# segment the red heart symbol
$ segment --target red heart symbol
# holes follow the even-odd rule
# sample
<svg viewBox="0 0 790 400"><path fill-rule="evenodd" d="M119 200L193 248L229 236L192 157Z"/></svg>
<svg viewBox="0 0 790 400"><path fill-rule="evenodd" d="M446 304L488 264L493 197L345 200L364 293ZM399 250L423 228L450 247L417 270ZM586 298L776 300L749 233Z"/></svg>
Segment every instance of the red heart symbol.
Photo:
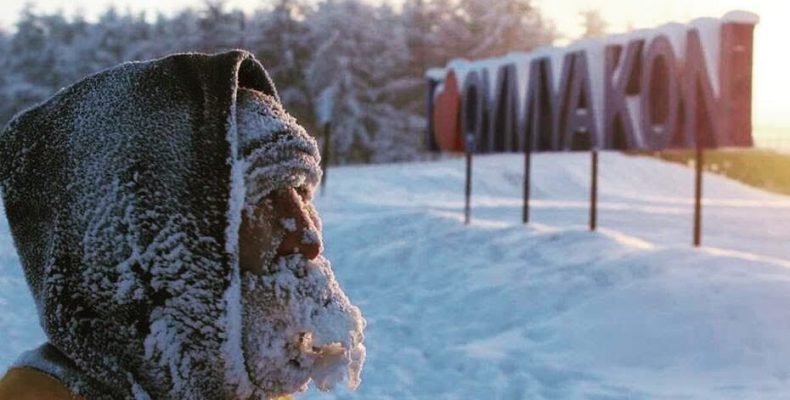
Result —
<svg viewBox="0 0 790 400"><path fill-rule="evenodd" d="M455 73L451 70L447 74L444 84L444 90L437 96L433 113L434 131L435 139L437 144L440 149L451 152L464 152L464 144L461 137L459 116L461 103L461 98Z"/></svg>

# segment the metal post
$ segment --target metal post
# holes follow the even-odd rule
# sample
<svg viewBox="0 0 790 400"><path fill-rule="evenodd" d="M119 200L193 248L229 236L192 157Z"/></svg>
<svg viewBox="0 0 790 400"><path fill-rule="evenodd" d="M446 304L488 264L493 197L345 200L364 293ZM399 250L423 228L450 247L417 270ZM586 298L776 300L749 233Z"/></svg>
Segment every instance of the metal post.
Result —
<svg viewBox="0 0 790 400"><path fill-rule="evenodd" d="M594 149L591 154L591 179L590 200L590 204L589 227L591 231L595 231L597 226L597 216L598 178L598 151Z"/></svg>
<svg viewBox="0 0 790 400"><path fill-rule="evenodd" d="M471 201L471 186L472 166L474 147L474 135L467 135L466 140L465 152L466 154L466 171L465 194L465 224L469 225L471 217L471 209L470 205Z"/></svg>
<svg viewBox="0 0 790 400"><path fill-rule="evenodd" d="M702 206L701 202L702 198L702 188L704 153L701 137L701 133L697 133L698 138L696 142L696 147L695 151L696 155L695 170L695 199L694 212L693 245L698 248L701 244L701 233L702 211Z"/></svg>
<svg viewBox="0 0 790 400"><path fill-rule="evenodd" d="M328 171L329 160L330 156L331 130L330 122L326 122L324 125L324 140L322 152L321 163L322 174L321 183L321 194L323 195L325 192L325 188Z"/></svg>
<svg viewBox="0 0 790 400"><path fill-rule="evenodd" d="M524 176L523 199L523 212L522 219L524 224L529 223L529 202L530 198L531 176L531 154L532 150L530 133L527 134L524 155Z"/></svg>

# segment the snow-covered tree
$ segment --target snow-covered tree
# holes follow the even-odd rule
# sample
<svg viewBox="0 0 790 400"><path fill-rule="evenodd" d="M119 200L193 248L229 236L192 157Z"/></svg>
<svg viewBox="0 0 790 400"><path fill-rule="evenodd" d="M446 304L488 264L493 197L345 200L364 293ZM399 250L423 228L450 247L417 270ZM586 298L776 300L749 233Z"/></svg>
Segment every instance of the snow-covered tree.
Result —
<svg viewBox="0 0 790 400"><path fill-rule="evenodd" d="M588 9L580 12L579 14L582 19L582 26L584 30L583 37L598 37L606 35L608 25L602 16L599 10L595 9Z"/></svg>
<svg viewBox="0 0 790 400"><path fill-rule="evenodd" d="M247 22L244 13L238 10L225 11L226 3L224 0L214 0L205 2L202 12L202 18L198 21L199 27L199 42L197 46L197 51L208 52L214 52L246 47L245 38L243 34L244 28Z"/></svg>
<svg viewBox="0 0 790 400"><path fill-rule="evenodd" d="M554 26L543 18L538 9L534 7L531 0L503 0L494 2L487 0L453 0L444 7L450 10L443 13L439 27L442 46L449 49L449 56L476 59L503 55L512 51L527 51L552 42L556 35Z"/></svg>
<svg viewBox="0 0 790 400"><path fill-rule="evenodd" d="M281 100L295 117L312 132L318 133L314 110L315 93L312 92L305 77L306 69L314 51L309 30L304 19L307 6L302 0L279 0L271 10L259 10L252 19L245 35L248 39L249 46L264 65L269 73L277 84Z"/></svg>
<svg viewBox="0 0 790 400"><path fill-rule="evenodd" d="M20 16L17 26L17 31L6 46L7 53L2 57L4 73L5 84L2 88L3 97L11 103L3 105L3 116L6 120L19 111L43 100L54 92L61 85L63 71L57 70L58 62L59 43L61 39L58 35L66 23L62 16L54 15L46 15L40 16L25 10Z"/></svg>
<svg viewBox="0 0 790 400"><path fill-rule="evenodd" d="M152 22L145 15L109 8L93 23L78 15L67 18L61 13L43 14L28 9L21 13L14 33L0 32L0 118L4 123L16 112L48 97L61 88L87 75L124 61L157 58L173 53L191 51L214 52L243 47L255 53L273 77L286 108L312 133L322 139L324 121L332 124L333 162L382 162L418 157L423 148L424 110L424 71L429 67L442 65L455 57L478 58L499 55L516 50L529 50L548 43L555 37L553 26L543 19L530 0L449 0L445 2L426 0L405 0L399 11L364 0L279 0L264 4L252 14L229 9L225 0L205 0L201 8L184 10L169 16L158 14Z"/></svg>
<svg viewBox="0 0 790 400"><path fill-rule="evenodd" d="M319 109L327 109L326 101L331 103L332 145L338 160L369 162L399 159L412 157L415 149L400 145L398 137L408 140L419 135L408 131L411 114L397 107L396 102L403 89L399 86L408 76L408 52L405 29L392 9L386 6L375 6L354 0L329 1L322 3L306 17L316 49L307 70L307 81L313 93L322 94Z"/></svg>

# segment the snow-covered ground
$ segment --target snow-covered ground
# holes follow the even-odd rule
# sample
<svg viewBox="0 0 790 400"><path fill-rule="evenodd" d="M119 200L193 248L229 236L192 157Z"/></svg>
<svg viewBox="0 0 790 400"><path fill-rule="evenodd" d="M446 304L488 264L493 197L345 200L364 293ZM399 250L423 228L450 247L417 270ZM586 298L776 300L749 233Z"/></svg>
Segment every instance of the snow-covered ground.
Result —
<svg viewBox="0 0 790 400"><path fill-rule="evenodd" d="M368 360L358 392L350 393L342 389L326 394L312 390L297 399L537 399L788 398L790 384L790 197L769 194L717 176L705 175L704 248L691 248L692 170L652 159L607 153L601 155L599 232L587 232L589 154L538 154L533 161L533 224L520 224L522 157L514 154L475 158L473 225L463 226L463 159L449 159L441 162L335 168L330 170L327 194L316 198L324 220L327 253L348 296L361 307L367 319ZM5 224L0 223L0 371L18 354L43 340Z"/></svg>

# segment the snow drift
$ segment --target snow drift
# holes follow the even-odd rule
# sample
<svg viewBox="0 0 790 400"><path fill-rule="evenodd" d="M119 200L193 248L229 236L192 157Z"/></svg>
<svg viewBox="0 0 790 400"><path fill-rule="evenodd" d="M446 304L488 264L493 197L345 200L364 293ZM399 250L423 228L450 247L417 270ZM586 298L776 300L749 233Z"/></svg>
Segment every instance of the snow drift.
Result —
<svg viewBox="0 0 790 400"><path fill-rule="evenodd" d="M336 275L348 295L365 311L367 356L363 382L356 393L309 391L298 399L378 399L473 398L518 399L595 398L664 399L674 398L759 399L785 398L790 386L790 345L786 339L790 323L790 250L785 242L790 233L790 198L756 190L718 176L705 174L704 247L691 249L693 170L651 159L602 152L600 162L599 233L586 231L589 154L537 154L533 160L533 222L527 227L520 224L522 156L506 155L476 157L472 226L463 225L463 159L449 159L440 162L332 168L326 193L316 199L323 218L325 245ZM0 366L10 365L14 354L43 340L29 295L18 288L22 280L5 225L0 223L0 338Z"/></svg>

